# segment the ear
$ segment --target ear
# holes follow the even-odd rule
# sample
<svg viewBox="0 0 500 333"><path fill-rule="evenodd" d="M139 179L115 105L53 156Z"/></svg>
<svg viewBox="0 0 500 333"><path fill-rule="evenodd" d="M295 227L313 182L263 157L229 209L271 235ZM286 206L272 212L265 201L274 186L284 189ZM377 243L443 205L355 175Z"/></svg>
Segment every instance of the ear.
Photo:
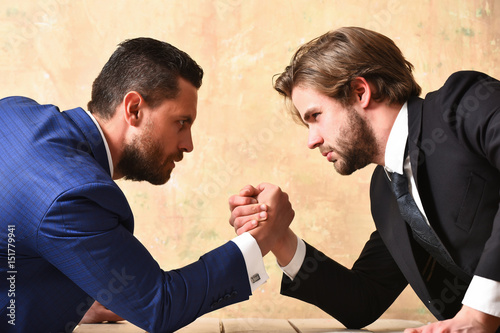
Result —
<svg viewBox="0 0 500 333"><path fill-rule="evenodd" d="M371 88L369 84L365 78L361 77L357 77L351 82L351 86L353 93L354 98L355 96L355 102L360 103L361 107L366 108L369 106L371 99Z"/></svg>
<svg viewBox="0 0 500 333"><path fill-rule="evenodd" d="M125 119L129 125L135 127L139 125L144 115L143 109L146 104L142 96L138 92L134 91L129 91L125 96L123 100L124 110L124 115Z"/></svg>

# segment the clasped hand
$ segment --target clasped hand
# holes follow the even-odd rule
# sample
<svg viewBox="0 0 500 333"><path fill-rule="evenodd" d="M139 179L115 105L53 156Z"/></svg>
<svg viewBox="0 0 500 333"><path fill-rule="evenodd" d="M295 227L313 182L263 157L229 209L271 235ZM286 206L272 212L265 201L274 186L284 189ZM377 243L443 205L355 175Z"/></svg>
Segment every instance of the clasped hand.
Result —
<svg viewBox="0 0 500 333"><path fill-rule="evenodd" d="M229 205L231 212L230 223L234 228L238 235L248 231L255 238L261 250L263 256L272 250L273 251L285 241L285 237L289 232L289 226L293 219L295 214L290 202L287 194L281 190L278 186L267 183L263 183L255 187L249 185L245 186L237 195L234 195L229 198Z"/></svg>

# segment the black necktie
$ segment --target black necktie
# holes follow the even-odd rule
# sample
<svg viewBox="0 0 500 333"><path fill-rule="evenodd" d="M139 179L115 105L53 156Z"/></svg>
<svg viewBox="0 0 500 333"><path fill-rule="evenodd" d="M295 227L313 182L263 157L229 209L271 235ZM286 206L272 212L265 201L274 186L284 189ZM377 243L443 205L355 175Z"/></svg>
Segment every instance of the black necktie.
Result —
<svg viewBox="0 0 500 333"><path fill-rule="evenodd" d="M392 187L396 197L401 215L406 222L411 228L415 240L433 257L446 269L457 276L467 280L471 278L459 267L456 264L438 237L435 232L427 222L416 204L408 189L408 182L406 176L394 172L390 174Z"/></svg>

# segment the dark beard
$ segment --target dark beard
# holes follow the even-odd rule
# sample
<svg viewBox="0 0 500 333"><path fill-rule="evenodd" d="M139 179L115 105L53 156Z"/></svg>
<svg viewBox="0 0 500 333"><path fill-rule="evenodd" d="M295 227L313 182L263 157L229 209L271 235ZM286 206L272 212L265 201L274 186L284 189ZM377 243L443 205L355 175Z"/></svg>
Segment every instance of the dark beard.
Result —
<svg viewBox="0 0 500 333"><path fill-rule="evenodd" d="M340 138L337 143L338 148L337 152L341 158L334 165L337 172L342 175L349 175L359 169L363 168L374 161L378 152L378 148L372 128L368 124L353 108L349 108L348 123L341 131Z"/></svg>
<svg viewBox="0 0 500 333"><path fill-rule="evenodd" d="M167 169L165 165L171 161L180 161L183 157L182 151L174 156L169 156L166 161L161 161L161 149L159 145L146 138L142 137L140 138L134 138L132 143L125 145L121 159L118 163L116 168L119 173L124 175L124 179L135 181L147 181L154 185L160 185L164 184L169 180L172 169Z"/></svg>

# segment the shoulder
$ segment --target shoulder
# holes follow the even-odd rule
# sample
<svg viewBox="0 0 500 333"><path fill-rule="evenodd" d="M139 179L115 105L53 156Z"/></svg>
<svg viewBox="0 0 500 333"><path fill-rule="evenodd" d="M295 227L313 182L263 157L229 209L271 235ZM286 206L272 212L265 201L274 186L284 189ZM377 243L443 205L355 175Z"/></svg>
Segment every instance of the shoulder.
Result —
<svg viewBox="0 0 500 333"><path fill-rule="evenodd" d="M492 112L496 112L500 102L500 81L484 73L473 71L461 71L452 74L446 81L443 86L439 89L426 95L423 105L424 112L429 116L432 114L437 115L448 125L455 128L455 125L465 125L464 120L471 122L472 118L484 118Z"/></svg>
<svg viewBox="0 0 500 333"><path fill-rule="evenodd" d="M11 96L0 99L0 110L7 109L30 109L53 108L57 108L56 106L49 104L44 105L40 104L36 101L30 98L22 96Z"/></svg>
<svg viewBox="0 0 500 333"><path fill-rule="evenodd" d="M460 71L450 75L441 88L433 93L429 93L426 97L426 102L433 100L437 100L444 104L454 104L456 105L462 101L465 102L474 102L486 99L492 92L500 90L500 82L494 78L484 73L473 71Z"/></svg>
<svg viewBox="0 0 500 333"><path fill-rule="evenodd" d="M0 99L0 105L24 105L22 104L31 105L39 105L37 102L30 98L21 96L11 96Z"/></svg>
<svg viewBox="0 0 500 333"><path fill-rule="evenodd" d="M61 113L57 106L50 104L40 104L34 100L26 97L18 96L13 96L0 99L0 124L2 125L4 134L5 133L13 130L10 124L15 123L19 126L21 131L32 132L34 128L41 126L40 122L44 122L48 119Z"/></svg>
<svg viewBox="0 0 500 333"><path fill-rule="evenodd" d="M473 71L461 71L451 75L440 89L426 96L423 107L423 130L429 137L436 129L443 133L443 138L456 138L457 144L466 147L471 151L482 156L486 155L488 150L496 140L490 140L498 136L492 134L498 133L500 121L500 81L484 73Z"/></svg>
<svg viewBox="0 0 500 333"><path fill-rule="evenodd" d="M495 81L497 80L488 75L488 74L476 71L459 71L450 75L443 86L453 85L468 86L478 83L490 81Z"/></svg>

